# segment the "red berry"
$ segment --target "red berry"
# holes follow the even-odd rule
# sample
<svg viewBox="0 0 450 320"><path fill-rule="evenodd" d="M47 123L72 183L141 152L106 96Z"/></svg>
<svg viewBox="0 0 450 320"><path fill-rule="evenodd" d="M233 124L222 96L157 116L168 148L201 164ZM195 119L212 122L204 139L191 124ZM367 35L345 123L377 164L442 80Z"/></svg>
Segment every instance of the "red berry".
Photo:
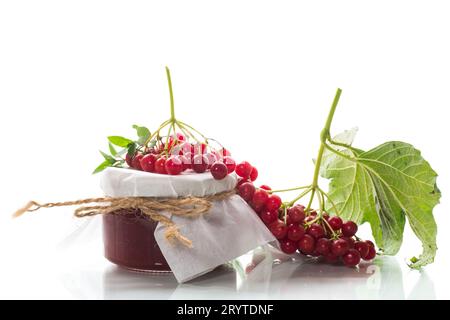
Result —
<svg viewBox="0 0 450 320"><path fill-rule="evenodd" d="M204 156L206 156L208 160L208 164L207 168L210 169L213 164L217 161L217 157L213 154L212 153L208 153Z"/></svg>
<svg viewBox="0 0 450 320"><path fill-rule="evenodd" d="M332 229L336 231L337 230L341 229L343 222L341 218L337 216L333 216L328 219L328 222Z"/></svg>
<svg viewBox="0 0 450 320"><path fill-rule="evenodd" d="M236 185L237 190L241 184L242 185L244 183L249 182L251 183L249 180L245 179L239 177Z"/></svg>
<svg viewBox="0 0 450 320"><path fill-rule="evenodd" d="M140 161L141 166L144 171L150 172L154 172L155 170L155 163L157 159L157 156L154 154L146 154L145 157L144 155Z"/></svg>
<svg viewBox="0 0 450 320"><path fill-rule="evenodd" d="M360 253L357 250L353 249L349 249L348 252L343 255L342 259L345 265L349 267L353 267L359 264L361 259Z"/></svg>
<svg viewBox="0 0 450 320"><path fill-rule="evenodd" d="M339 240L334 240L331 245L331 252L333 255L340 256L344 255L349 249L349 246L347 241L343 239L337 239Z"/></svg>
<svg viewBox="0 0 450 320"><path fill-rule="evenodd" d="M341 228L342 232L343 235L347 237L351 237L355 235L358 229L357 225L352 221L348 221L344 223Z"/></svg>
<svg viewBox="0 0 450 320"><path fill-rule="evenodd" d="M288 239L289 239L293 241L299 241L305 234L305 229L301 226L297 224L293 224L288 227L288 235L287 233Z"/></svg>
<svg viewBox="0 0 450 320"><path fill-rule="evenodd" d="M258 175L258 170L255 168L257 167L253 167L249 177L250 177L250 178L251 181L255 181L257 179Z"/></svg>
<svg viewBox="0 0 450 320"><path fill-rule="evenodd" d="M256 204L252 201L249 203L251 207L252 207L255 212L260 213L265 209L265 208L264 204Z"/></svg>
<svg viewBox="0 0 450 320"><path fill-rule="evenodd" d="M274 222L278 219L278 212L263 210L260 215L261 220L267 225L269 225Z"/></svg>
<svg viewBox="0 0 450 320"><path fill-rule="evenodd" d="M307 233L317 239L323 237L325 234L325 232L323 228L320 224L314 223L307 229Z"/></svg>
<svg viewBox="0 0 450 320"><path fill-rule="evenodd" d="M191 168L191 160L190 153L186 154L188 155L180 155L179 157L182 163L183 167L183 171L184 171Z"/></svg>
<svg viewBox="0 0 450 320"><path fill-rule="evenodd" d="M375 248L375 246L373 242L369 240L364 241L370 246L374 248Z"/></svg>
<svg viewBox="0 0 450 320"><path fill-rule="evenodd" d="M305 234L298 242L298 248L302 253L307 254L311 254L314 252L315 246L315 239L311 236L307 234Z"/></svg>
<svg viewBox="0 0 450 320"><path fill-rule="evenodd" d="M249 162L245 161L237 165L235 171L237 175L243 178L248 179L251 173L252 169L253 168Z"/></svg>
<svg viewBox="0 0 450 320"><path fill-rule="evenodd" d="M140 165L140 161L143 157L143 154L137 153L139 154L136 154L133 158L132 163L132 167L138 170L142 170L141 163Z"/></svg>
<svg viewBox="0 0 450 320"><path fill-rule="evenodd" d="M296 242L288 239L286 239L280 241L280 247L283 252L287 254L292 254L296 252L297 248Z"/></svg>
<svg viewBox="0 0 450 320"><path fill-rule="evenodd" d="M270 194L266 202L266 206L267 210L272 211L277 211L280 207L282 202L281 198L277 195L273 194Z"/></svg>
<svg viewBox="0 0 450 320"><path fill-rule="evenodd" d="M366 242L360 241L356 241L354 245L354 249L355 249L359 252L361 257L365 257L368 255L369 251L369 246Z"/></svg>
<svg viewBox="0 0 450 320"><path fill-rule="evenodd" d="M246 201L249 202L252 198L255 192L255 188L253 184L250 182L245 182L238 187L238 192L241 197Z"/></svg>
<svg viewBox="0 0 450 320"><path fill-rule="evenodd" d="M374 259L376 256L376 252L375 248L369 245L369 249L367 255L363 257L363 260L369 261Z"/></svg>
<svg viewBox="0 0 450 320"><path fill-rule="evenodd" d="M171 156L166 160L165 164L165 168L168 174L172 175L176 175L180 174L183 170L183 164L179 156Z"/></svg>
<svg viewBox="0 0 450 320"><path fill-rule="evenodd" d="M317 218L314 216L310 215L306 217L305 216L304 223L306 223L306 224L311 222L315 220Z"/></svg>
<svg viewBox="0 0 450 320"><path fill-rule="evenodd" d="M310 211L309 215L313 216L317 216L317 212L315 210L311 210L313 211Z"/></svg>
<svg viewBox="0 0 450 320"><path fill-rule="evenodd" d="M191 164L193 170L198 173L202 173L205 172L208 166L208 158L205 156L200 154L196 154L193 158L192 162L192 166Z"/></svg>
<svg viewBox="0 0 450 320"><path fill-rule="evenodd" d="M220 180L225 178L228 174L228 170L225 164L221 162L217 161L212 165L210 170L212 175L216 180Z"/></svg>
<svg viewBox="0 0 450 320"><path fill-rule="evenodd" d="M343 240L347 241L348 245L349 245L349 249L353 249L355 244L355 240L351 237L343 237L342 235L341 239L345 239Z"/></svg>
<svg viewBox="0 0 450 320"><path fill-rule="evenodd" d="M161 174L167 174L166 167L165 169L166 157L164 156L162 156L156 160L155 165L155 172Z"/></svg>
<svg viewBox="0 0 450 320"><path fill-rule="evenodd" d="M132 165L132 161L134 156L133 155L129 155L128 152L125 157L125 160L128 166L131 168L133 167Z"/></svg>
<svg viewBox="0 0 450 320"><path fill-rule="evenodd" d="M270 187L266 185L262 185L261 184L260 189L263 189L267 191L271 191L272 190L271 187Z"/></svg>
<svg viewBox="0 0 450 320"><path fill-rule="evenodd" d="M280 240L285 238L287 234L287 227L283 221L282 223L281 219L270 224L269 229L275 237L276 238Z"/></svg>
<svg viewBox="0 0 450 320"><path fill-rule="evenodd" d="M257 189L254 194L252 200L253 203L257 206L261 205L265 205L269 197L268 193L265 190L261 189Z"/></svg>
<svg viewBox="0 0 450 320"><path fill-rule="evenodd" d="M304 207L300 205L295 205L287 210L288 215L290 219L293 223L298 223L303 222L303 221L305 218Z"/></svg>
<svg viewBox="0 0 450 320"><path fill-rule="evenodd" d="M329 239L323 238L321 238L317 240L315 249L316 249L317 252L324 256L328 255L330 252L331 242Z"/></svg>
<svg viewBox="0 0 450 320"><path fill-rule="evenodd" d="M235 163L234 159L229 156L225 156L223 159L223 162L226 166L229 174L233 172L234 171L236 167L236 163Z"/></svg>

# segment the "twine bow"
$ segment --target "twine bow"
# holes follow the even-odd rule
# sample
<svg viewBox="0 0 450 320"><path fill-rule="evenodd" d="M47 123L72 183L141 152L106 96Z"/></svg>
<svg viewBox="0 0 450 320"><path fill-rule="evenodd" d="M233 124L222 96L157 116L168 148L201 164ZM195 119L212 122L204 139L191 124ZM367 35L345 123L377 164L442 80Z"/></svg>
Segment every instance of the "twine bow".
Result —
<svg viewBox="0 0 450 320"><path fill-rule="evenodd" d="M176 216L180 216L190 218L196 218L209 212L212 206L212 202L226 199L235 194L234 190L204 197L165 198L143 197L113 197L91 198L73 201L47 203L41 204L34 201L31 201L25 206L14 213L13 217L18 217L27 212L33 212L43 208L47 208L78 205L82 205L74 210L74 215L79 218L107 214L113 214L118 212L122 209L138 209L146 216L154 221L162 223L165 228L165 237L169 242L173 243L177 240L184 245L188 247L192 247L192 241L181 234L178 227L172 220L161 213L166 212Z"/></svg>

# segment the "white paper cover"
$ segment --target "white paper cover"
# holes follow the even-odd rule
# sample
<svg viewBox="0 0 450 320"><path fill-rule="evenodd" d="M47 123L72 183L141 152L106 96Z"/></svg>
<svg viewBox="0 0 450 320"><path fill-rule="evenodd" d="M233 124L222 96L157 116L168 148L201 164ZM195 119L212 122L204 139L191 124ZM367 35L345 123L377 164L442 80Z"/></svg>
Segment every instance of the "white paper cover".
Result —
<svg viewBox="0 0 450 320"><path fill-rule="evenodd" d="M193 248L188 248L180 244L172 245L168 243L164 235L164 227L160 224L155 231L155 238L174 275L179 282L185 282L204 274L223 264L240 256L258 247L276 240L257 215L240 196L235 195L225 200L214 202L213 206L209 212L198 218L193 219L174 216L173 220L180 229L181 233L193 242ZM116 168L108 168L102 173L101 186L106 196L120 197L125 196L166 197L203 196L231 190L236 186L237 178L233 173L222 180L215 180L209 172L201 174L187 172L177 176L155 174L128 169Z"/></svg>

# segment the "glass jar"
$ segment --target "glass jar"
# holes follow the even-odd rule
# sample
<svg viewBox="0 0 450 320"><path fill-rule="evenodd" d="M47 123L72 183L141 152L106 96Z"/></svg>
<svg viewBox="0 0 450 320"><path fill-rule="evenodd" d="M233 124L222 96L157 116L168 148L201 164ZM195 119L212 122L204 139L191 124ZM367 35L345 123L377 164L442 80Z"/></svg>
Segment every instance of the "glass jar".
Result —
<svg viewBox="0 0 450 320"><path fill-rule="evenodd" d="M105 257L111 262L120 266L131 270L143 272L163 273L172 272L164 257L154 237L154 232L158 223L143 215L139 209L122 209L110 214L103 215L103 234L105 253Z"/></svg>

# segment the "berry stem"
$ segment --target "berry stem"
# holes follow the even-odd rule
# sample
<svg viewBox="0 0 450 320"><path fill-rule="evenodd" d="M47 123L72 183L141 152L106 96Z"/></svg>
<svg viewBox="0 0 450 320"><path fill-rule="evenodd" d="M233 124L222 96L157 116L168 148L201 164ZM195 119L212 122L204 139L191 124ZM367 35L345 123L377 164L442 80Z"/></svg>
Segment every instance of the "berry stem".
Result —
<svg viewBox="0 0 450 320"><path fill-rule="evenodd" d="M207 144L207 140L208 140L203 134L196 129L189 125L185 123L180 121L179 123L184 127L188 127L187 128L192 130L201 136L205 143Z"/></svg>
<svg viewBox="0 0 450 320"><path fill-rule="evenodd" d="M317 195L316 195L319 202L319 212L318 214L322 217L324 210L324 200L323 196L319 190L317 190Z"/></svg>
<svg viewBox="0 0 450 320"><path fill-rule="evenodd" d="M286 203L286 204L288 207L292 206L296 202L302 198L310 192L311 192L312 188L311 186L309 187L298 196L296 198L291 201Z"/></svg>
<svg viewBox="0 0 450 320"><path fill-rule="evenodd" d="M313 174L312 190L309 203L306 208L307 212L311 207L316 191L318 187L318 182L320 170L321 163L325 149L327 145L326 140L330 135L330 130L334 115L341 95L342 91L339 87L336 92L335 96L323 129L321 133L321 144L318 153L315 165L314 176Z"/></svg>
<svg viewBox="0 0 450 320"><path fill-rule="evenodd" d="M330 130L333 118L340 98L342 91L340 88L338 88L330 110L324 127L321 134L321 144L316 161L316 162L312 186L317 189L321 162L326 145L326 139L330 134Z"/></svg>
<svg viewBox="0 0 450 320"><path fill-rule="evenodd" d="M337 209L337 207L329 195L319 187L318 188L319 192L321 192L327 199L331 204L333 208L335 211L336 215L340 216L340 210Z"/></svg>
<svg viewBox="0 0 450 320"><path fill-rule="evenodd" d="M309 186L304 186L291 188L287 189L271 190L267 190L267 193L279 193L292 191L306 189L311 188L311 185L307 185Z"/></svg>
<svg viewBox="0 0 450 320"><path fill-rule="evenodd" d="M167 153L169 152L169 140L171 133L172 129L174 129L174 126L172 122L171 122L169 126L168 132L167 134L165 143L164 148Z"/></svg>
<svg viewBox="0 0 450 320"><path fill-rule="evenodd" d="M182 131L184 135L191 137L199 143L202 143L195 136L191 131L191 130L201 136L207 145L207 138L201 133L197 130L191 126L176 119L175 114L174 99L172 83L170 70L166 65L166 74L169 88L170 102L170 118L162 123L159 127L147 140L144 145L148 145L150 141L156 137L159 139L161 130L169 126L168 131L166 138L166 142L165 149L168 153L168 144L171 132L173 131L174 135L174 141L175 143L179 140L176 134L176 129L177 127Z"/></svg>
<svg viewBox="0 0 450 320"><path fill-rule="evenodd" d="M332 238L334 239L338 238L337 234L330 225L327 220L323 219L322 220L323 222L326 226L332 233Z"/></svg>
<svg viewBox="0 0 450 320"><path fill-rule="evenodd" d="M171 116L170 120L173 124L176 120L175 116L174 101L172 85L171 77L169 68L166 66L165 68L169 87L170 99L170 108Z"/></svg>
<svg viewBox="0 0 450 320"><path fill-rule="evenodd" d="M180 123L178 120L175 123L175 124L182 132L188 139L190 137L197 141L190 131L186 130Z"/></svg>
<svg viewBox="0 0 450 320"><path fill-rule="evenodd" d="M308 204L305 209L305 211L306 213L310 211L313 200L315 195L316 189L316 187L312 187L311 190L310 200L309 200Z"/></svg>

